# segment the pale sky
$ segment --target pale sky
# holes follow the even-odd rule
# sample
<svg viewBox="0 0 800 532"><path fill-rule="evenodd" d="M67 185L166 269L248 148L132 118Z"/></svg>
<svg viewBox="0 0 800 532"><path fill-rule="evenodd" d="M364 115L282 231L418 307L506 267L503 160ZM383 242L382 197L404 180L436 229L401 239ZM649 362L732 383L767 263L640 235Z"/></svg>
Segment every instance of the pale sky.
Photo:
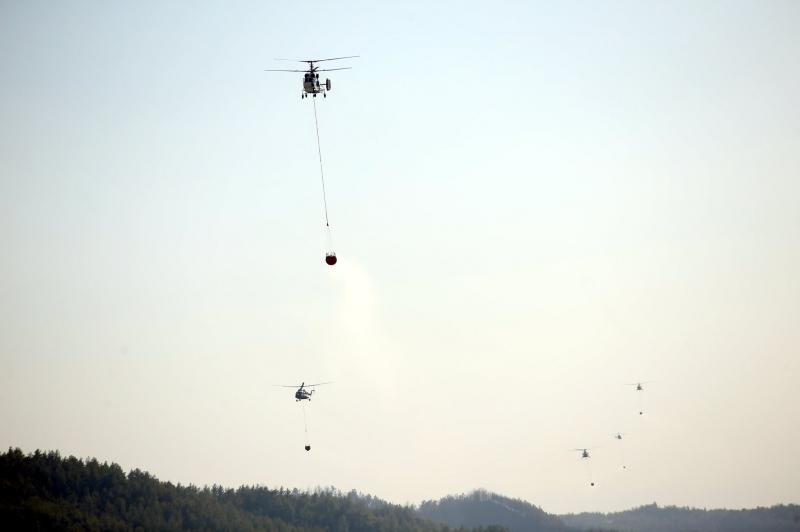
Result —
<svg viewBox="0 0 800 532"><path fill-rule="evenodd" d="M91 456L150 471L164 481L203 484L354 488L396 502L415 502L482 487L527 500L550 512L616 510L647 503L737 508L799 501L800 249L800 2L755 0L707 2L234 2L0 2L0 445ZM334 90L317 105L338 265L327 268L312 102L300 99L301 75L262 71L289 66L272 58L358 55L351 71L330 72ZM332 380L308 407L312 452L303 451L303 415L291 392L271 385ZM597 446L592 458L593 489L573 447ZM643 417L630 381L647 380ZM623 431L628 471L622 473L615 431Z"/></svg>

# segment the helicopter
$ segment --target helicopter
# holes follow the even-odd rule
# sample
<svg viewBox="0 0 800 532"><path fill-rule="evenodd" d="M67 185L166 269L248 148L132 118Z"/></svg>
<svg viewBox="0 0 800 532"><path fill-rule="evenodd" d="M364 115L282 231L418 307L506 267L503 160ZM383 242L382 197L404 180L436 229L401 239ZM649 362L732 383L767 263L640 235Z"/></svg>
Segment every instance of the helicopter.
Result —
<svg viewBox="0 0 800 532"><path fill-rule="evenodd" d="M632 383L628 383L625 385L631 386L635 386L635 391L640 392L644 391L643 383L644 384L648 384L654 381L643 381L641 382ZM640 398L640 402L639 415L643 415L643 411L641 395Z"/></svg>
<svg viewBox="0 0 800 532"><path fill-rule="evenodd" d="M654 381L642 381L644 382L628 383L625 385L632 386L636 386L635 390L638 391L644 391L643 384L647 384L652 382Z"/></svg>
<svg viewBox="0 0 800 532"><path fill-rule="evenodd" d="M624 453L624 447L622 443L620 443L620 449L622 462L621 466L623 470L627 470L627 466L625 462ZM625 433L617 432L612 435L612 437L616 440L622 442L624 434Z"/></svg>
<svg viewBox="0 0 800 532"><path fill-rule="evenodd" d="M320 82L319 72L325 72L339 70L351 69L351 67L343 67L327 69L321 69L314 64L319 62L355 58L360 56L345 56L341 57L307 60L295 60L280 58L274 60L308 63L308 70L284 69L265 69L265 71L278 72L295 72L304 74L303 81L303 90L301 94L301 98L307 98L310 93L315 98L320 93L327 98L327 91L331 91L331 80L326 78L324 83Z"/></svg>
<svg viewBox="0 0 800 532"><path fill-rule="evenodd" d="M573 450L576 451L580 451L581 453L581 457L582 459L586 459L590 458L590 455L588 451L592 449L588 448L577 448Z"/></svg>
<svg viewBox="0 0 800 532"><path fill-rule="evenodd" d="M595 448L577 448L572 451L577 451L581 453L580 456L581 460L584 461L590 486L595 486L595 483L592 477L591 469L589 461L590 455L588 451Z"/></svg>
<svg viewBox="0 0 800 532"><path fill-rule="evenodd" d="M314 387L324 385L332 382L326 382L306 385L303 381L299 387L296 385L275 385L273 386L288 388L297 388L295 395L296 402L304 400L310 400L314 392Z"/></svg>

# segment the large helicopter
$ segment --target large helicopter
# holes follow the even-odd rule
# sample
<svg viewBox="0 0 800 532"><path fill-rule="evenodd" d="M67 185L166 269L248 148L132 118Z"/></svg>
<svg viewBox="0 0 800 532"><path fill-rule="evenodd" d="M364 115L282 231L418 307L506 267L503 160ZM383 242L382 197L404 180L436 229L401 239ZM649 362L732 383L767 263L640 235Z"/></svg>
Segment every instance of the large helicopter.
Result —
<svg viewBox="0 0 800 532"><path fill-rule="evenodd" d="M303 82L303 91L300 98L307 98L309 94L316 98L317 94L322 94L325 98L327 91L331 91L331 80L326 78L324 83L320 82L319 72L323 72L348 69L352 67L343 67L327 69L321 69L314 64L319 62L355 58L360 56L345 56L341 57L309 60L296 60L277 58L275 60L301 62L308 63L308 70L282 69L265 69L265 71L291 72L304 73Z"/></svg>
<svg viewBox="0 0 800 532"><path fill-rule="evenodd" d="M329 384L331 382L326 382L306 385L303 381L299 387L296 385L273 385L275 386L289 388L297 388L295 395L296 402L304 400L308 400L310 401L313 394L316 386L320 386L325 384Z"/></svg>

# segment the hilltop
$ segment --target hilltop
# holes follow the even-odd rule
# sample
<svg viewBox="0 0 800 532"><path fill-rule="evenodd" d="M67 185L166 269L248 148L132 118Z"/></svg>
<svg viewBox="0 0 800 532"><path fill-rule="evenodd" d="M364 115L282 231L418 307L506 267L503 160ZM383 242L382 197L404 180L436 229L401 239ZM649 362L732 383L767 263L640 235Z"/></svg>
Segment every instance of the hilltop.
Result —
<svg viewBox="0 0 800 532"><path fill-rule="evenodd" d="M127 531L160 530L270 530L290 532L321 531L406 531L447 532L452 528L423 519L412 508L399 506L353 492L344 494L331 488L308 493L284 489L270 489L258 486L243 486L234 490L217 486L200 488L160 481L155 477L136 468L126 474L118 464L99 463L96 459L63 458L58 452L36 452L26 455L18 448L0 455L0 522L8 530L79 530Z"/></svg>
<svg viewBox="0 0 800 532"><path fill-rule="evenodd" d="M437 501L423 501L418 510L421 516L452 526L464 526L468 527L498 525L512 531L545 532L564 532L570 530L558 517L546 513L540 508L522 500L509 498L483 490L477 490L470 493L445 497Z"/></svg>

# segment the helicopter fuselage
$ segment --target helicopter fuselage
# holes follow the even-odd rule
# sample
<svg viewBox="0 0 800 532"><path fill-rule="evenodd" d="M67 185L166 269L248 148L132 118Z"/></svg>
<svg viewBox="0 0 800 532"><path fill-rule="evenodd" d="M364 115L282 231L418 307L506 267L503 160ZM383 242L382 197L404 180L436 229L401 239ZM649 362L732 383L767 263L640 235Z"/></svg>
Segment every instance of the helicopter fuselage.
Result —
<svg viewBox="0 0 800 532"><path fill-rule="evenodd" d="M318 75L308 73L304 75L303 84L303 90L308 94L320 93L323 90L320 86Z"/></svg>
<svg viewBox="0 0 800 532"><path fill-rule="evenodd" d="M326 95L325 93L331 89L331 84L330 79L326 79L324 83L320 83L319 74L312 71L313 72L305 72L303 80L303 96L305 97L309 94L315 95L320 94Z"/></svg>
<svg viewBox="0 0 800 532"><path fill-rule="evenodd" d="M313 395L313 390L309 391L301 387L301 388L296 391L295 395L296 401L309 400L310 400L312 395Z"/></svg>

